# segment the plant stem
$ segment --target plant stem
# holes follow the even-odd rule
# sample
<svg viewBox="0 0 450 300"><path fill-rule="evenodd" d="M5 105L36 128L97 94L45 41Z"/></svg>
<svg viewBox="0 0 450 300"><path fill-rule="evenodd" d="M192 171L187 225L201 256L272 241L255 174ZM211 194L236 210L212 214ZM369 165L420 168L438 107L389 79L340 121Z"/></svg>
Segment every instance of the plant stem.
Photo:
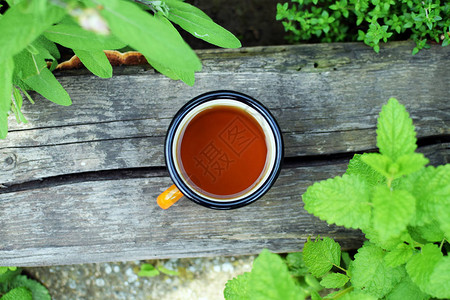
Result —
<svg viewBox="0 0 450 300"><path fill-rule="evenodd" d="M442 252L443 245L446 240L446 238L443 238L443 239L440 244L440 247L439 247Z"/></svg>
<svg viewBox="0 0 450 300"><path fill-rule="evenodd" d="M334 266L341 270L345 272L345 274L347 274L347 270L335 264L333 264Z"/></svg>
<svg viewBox="0 0 450 300"><path fill-rule="evenodd" d="M329 299L337 299L341 297L347 293L351 292L354 288L354 287L350 286L352 287L345 288L347 289L342 290L337 293L331 298Z"/></svg>

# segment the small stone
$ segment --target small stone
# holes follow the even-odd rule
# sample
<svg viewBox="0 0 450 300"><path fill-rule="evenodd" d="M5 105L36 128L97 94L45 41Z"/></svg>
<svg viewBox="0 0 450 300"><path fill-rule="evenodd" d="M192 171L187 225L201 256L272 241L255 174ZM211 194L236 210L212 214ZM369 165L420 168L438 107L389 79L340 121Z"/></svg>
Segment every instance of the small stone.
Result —
<svg viewBox="0 0 450 300"><path fill-rule="evenodd" d="M113 267L113 269L115 273L119 273L120 271L120 267L116 265L116 266Z"/></svg>
<svg viewBox="0 0 450 300"><path fill-rule="evenodd" d="M105 265L105 270L104 270L106 274L110 274L112 271L112 269L110 265L108 264Z"/></svg>
<svg viewBox="0 0 450 300"><path fill-rule="evenodd" d="M221 270L220 266L218 265L214 265L213 270L216 272L220 272Z"/></svg>
<svg viewBox="0 0 450 300"><path fill-rule="evenodd" d="M100 287L106 286L105 285L105 283L104 279L100 278L97 278L95 281L96 285Z"/></svg>

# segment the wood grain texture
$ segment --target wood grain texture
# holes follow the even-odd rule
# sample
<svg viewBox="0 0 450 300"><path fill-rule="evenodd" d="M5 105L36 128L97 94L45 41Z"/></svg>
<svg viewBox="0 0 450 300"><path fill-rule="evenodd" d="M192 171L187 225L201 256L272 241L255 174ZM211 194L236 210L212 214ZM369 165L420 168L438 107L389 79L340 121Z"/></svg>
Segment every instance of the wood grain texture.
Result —
<svg viewBox="0 0 450 300"><path fill-rule="evenodd" d="M376 119L383 104L391 97L396 97L410 112L418 133L420 150L430 157L434 165L449 162L450 106L448 95L450 49L436 46L415 56L409 55L413 45L408 42L388 43L377 56L370 48L358 43L247 48L236 50L207 50L198 52L204 67L196 76L196 85L192 87L167 79L146 66L116 68L112 79L99 79L82 70L60 73L58 79L70 94L73 102L72 107L60 107L36 95L37 105L25 105L24 114L30 122L24 126L12 124L7 139L0 142L0 249L0 265L47 265L156 258L246 254L257 253L265 247L277 252L300 251L307 236L320 234L334 237L346 248L353 248L361 242L361 233L329 225L303 211L301 195L312 182L342 174L352 153L376 149L375 138ZM164 168L163 145L165 133L172 117L185 102L201 93L218 89L231 89L251 95L268 107L280 123L286 147L286 164L277 182L267 195L250 206L229 212L213 211L184 200L165 212L156 207L155 197L171 183Z"/></svg>

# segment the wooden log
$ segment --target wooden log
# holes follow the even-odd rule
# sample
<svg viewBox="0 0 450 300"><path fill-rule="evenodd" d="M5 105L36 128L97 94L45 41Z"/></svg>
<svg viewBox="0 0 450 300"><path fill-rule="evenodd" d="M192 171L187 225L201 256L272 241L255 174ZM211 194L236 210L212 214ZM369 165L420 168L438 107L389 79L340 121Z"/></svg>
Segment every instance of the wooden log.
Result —
<svg viewBox="0 0 450 300"><path fill-rule="evenodd" d="M300 196L312 182L342 174L348 161L355 152L375 150L376 118L382 106L392 95L405 105L412 117L418 133L420 148L436 165L449 162L450 106L446 91L450 77L450 49L435 46L414 56L410 55L412 44L408 42L389 43L377 54L364 45L356 43L247 48L236 50L207 50L198 52L204 66L194 87L170 80L146 66L116 68L114 77L106 80L94 77L83 70L60 73L58 78L74 100L72 107L60 107L36 95L37 105L25 105L24 114L30 122L25 125L12 125L6 140L0 142L0 249L0 265L32 266L157 258L253 254L264 248L277 252L300 251L307 236L320 234L334 237L345 248L354 248L362 242L362 236L359 232L328 225L304 211ZM201 93L218 89L230 89L246 93L256 98L271 110L280 123L286 145L286 161L280 177L273 188L261 199L249 206L233 211L211 211L185 199L165 212L156 206L155 197L171 184L164 167L163 144L165 133L172 117L186 101Z"/></svg>

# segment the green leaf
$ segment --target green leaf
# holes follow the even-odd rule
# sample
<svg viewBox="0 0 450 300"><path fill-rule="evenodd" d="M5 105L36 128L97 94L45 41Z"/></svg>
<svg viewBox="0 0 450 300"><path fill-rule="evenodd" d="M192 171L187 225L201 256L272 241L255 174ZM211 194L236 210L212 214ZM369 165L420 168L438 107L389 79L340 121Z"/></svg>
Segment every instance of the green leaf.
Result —
<svg viewBox="0 0 450 300"><path fill-rule="evenodd" d="M22 271L22 270L18 268L14 270L11 270L12 267L1 267L3 271L4 270L6 269L6 272L2 273L0 273L0 293L3 293L7 291L1 289L2 285L2 283L9 282L15 277L21 273Z"/></svg>
<svg viewBox="0 0 450 300"><path fill-rule="evenodd" d="M150 264L144 263L143 265L142 263L140 270L137 275L143 277L151 277L158 276L160 273L154 266Z"/></svg>
<svg viewBox="0 0 450 300"><path fill-rule="evenodd" d="M434 269L430 277L428 288L428 293L435 297L443 299L450 299L450 256L445 256L439 260Z"/></svg>
<svg viewBox="0 0 450 300"><path fill-rule="evenodd" d="M123 48L127 45L112 35L103 35L97 34L91 31L87 31L76 24L57 24L47 29L44 33L46 38L63 46L69 48L81 50L110 50Z"/></svg>
<svg viewBox="0 0 450 300"><path fill-rule="evenodd" d="M286 257L286 263L291 274L293 276L299 277L304 276L308 273L308 268L307 268L303 259L303 253L301 252L297 252L293 253L289 253Z"/></svg>
<svg viewBox="0 0 450 300"><path fill-rule="evenodd" d="M8 9L0 20L0 60L13 56L22 51L38 37L42 34L43 31L53 24L61 20L66 13L64 9L54 5L48 5L44 13L31 9L27 9L28 1L23 1Z"/></svg>
<svg viewBox="0 0 450 300"><path fill-rule="evenodd" d="M269 250L264 249L256 259L255 259L248 284L250 299L304 299L306 296L303 291L294 281L289 272L287 267L279 255L271 253Z"/></svg>
<svg viewBox="0 0 450 300"><path fill-rule="evenodd" d="M410 117L404 106L399 103L395 98L390 98L387 104L383 106L378 122L377 129L377 145L380 150L380 153L387 156L394 162L403 155L415 153L414 152L417 147L416 142L416 133Z"/></svg>
<svg viewBox="0 0 450 300"><path fill-rule="evenodd" d="M344 286L349 280L350 279L347 275L339 273L330 273L325 276L320 282L321 285L326 288L340 288Z"/></svg>
<svg viewBox="0 0 450 300"><path fill-rule="evenodd" d="M304 246L303 253L303 257L305 264L308 268L309 272L313 275L317 277L321 277L330 270L334 265L339 266L340 264L341 250L339 244L332 240L331 238L325 237L321 241L318 237L314 242L308 237L307 241Z"/></svg>
<svg viewBox="0 0 450 300"><path fill-rule="evenodd" d="M169 66L174 69L189 71L199 71L201 68L201 63L197 56L178 34L176 34L162 22L160 22L154 17L141 9L133 3L120 0L99 0L98 2L105 7L101 12L107 21L113 34L121 40L143 54L145 56L165 66Z"/></svg>
<svg viewBox="0 0 450 300"><path fill-rule="evenodd" d="M43 69L38 77L38 74L23 81L34 90L49 100L59 105L68 106L72 104L70 97L66 91L56 79L52 73L47 69Z"/></svg>
<svg viewBox="0 0 450 300"><path fill-rule="evenodd" d="M365 162L364 161L366 156L373 155L370 153L366 153L362 154L355 154L353 158L349 162L346 172L346 174L350 175L355 174L361 179L365 180L370 186L375 186L381 183L385 183L385 177L378 172L372 167Z"/></svg>
<svg viewBox="0 0 450 300"><path fill-rule="evenodd" d="M195 82L195 75L193 70L187 70L177 69L170 66L166 66L156 61L150 57L146 57L149 64L157 71L161 73L174 80L181 80L187 84L193 86ZM177 30L175 28L163 15L159 13L155 15L155 19L165 24L165 26L175 34L179 35Z"/></svg>
<svg viewBox="0 0 450 300"><path fill-rule="evenodd" d="M369 203L369 189L368 184L356 175L349 175L345 174L341 177L337 177L323 181L317 182L310 186L302 197L305 204L305 209L309 212L331 224L332 223L349 228L358 228L363 229L370 226L370 221L371 209Z"/></svg>
<svg viewBox="0 0 450 300"><path fill-rule="evenodd" d="M354 290L349 293L346 293L339 297L333 298L330 299L349 300L377 300L379 299L375 297L370 294L357 290Z"/></svg>
<svg viewBox="0 0 450 300"><path fill-rule="evenodd" d="M384 250L370 243L366 242L358 251L350 268L349 273L351 277L351 282L355 288L370 294L379 298L381 298L390 292L393 288L402 278L405 275L404 268L400 267L393 268L386 265L384 260L385 252Z"/></svg>
<svg viewBox="0 0 450 300"><path fill-rule="evenodd" d="M433 244L427 244L422 247L420 252L416 253L413 257L412 256L406 265L407 272L411 279L423 292L428 293L432 295L434 286L431 280L432 275L435 269L438 265L443 257L443 255L440 250L439 247ZM441 275L437 275L438 278Z"/></svg>
<svg viewBox="0 0 450 300"><path fill-rule="evenodd" d="M12 288L20 287L24 287L31 291L33 298L33 299L46 300L51 300L51 297L46 287L41 284L38 282L23 275L18 275L20 276L16 276L9 284L9 287Z"/></svg>
<svg viewBox="0 0 450 300"><path fill-rule="evenodd" d="M158 270L162 273L170 276L178 276L181 274L177 271L168 269L163 266L158 266Z"/></svg>
<svg viewBox="0 0 450 300"><path fill-rule="evenodd" d="M402 300L406 299L411 300L426 300L431 297L427 294L423 293L419 288L419 287L412 282L409 276L404 276L403 278L392 290L385 298L387 300Z"/></svg>
<svg viewBox="0 0 450 300"><path fill-rule="evenodd" d="M0 112L0 138L3 139L6 137L8 128L7 117L10 110L11 105L12 83L12 79L14 68L14 62L11 56L8 58L0 59Z"/></svg>
<svg viewBox="0 0 450 300"><path fill-rule="evenodd" d="M409 192L402 190L391 190L386 186L380 186L375 189L372 200L373 202L373 228L378 232L379 236L387 240L394 237L399 237L401 233L405 230L410 221L413 217L415 212L415 199Z"/></svg>
<svg viewBox="0 0 450 300"><path fill-rule="evenodd" d="M219 25L213 22L210 18L206 18L204 13L199 9L185 2L174 0L165 1L170 8L168 16L169 20L177 24L185 30L192 34L194 37L205 40L205 41L223 48L237 48L241 47L240 41L230 32Z"/></svg>
<svg viewBox="0 0 450 300"><path fill-rule="evenodd" d="M80 60L87 69L88 69L95 75L102 78L111 78L113 70L111 65L105 53L101 50L91 50L87 51L85 50L73 49L75 54Z"/></svg>
<svg viewBox="0 0 450 300"><path fill-rule="evenodd" d="M421 153L413 153L409 154L403 155L398 158L397 163L399 167L399 171L396 175L396 177L398 177L410 174L418 171L424 167L425 165L429 163L429 160Z"/></svg>
<svg viewBox="0 0 450 300"><path fill-rule="evenodd" d="M412 255L413 253L411 247L401 242L398 246L391 251L386 254L384 258L386 265L390 267L396 267L405 264Z"/></svg>
<svg viewBox="0 0 450 300"><path fill-rule="evenodd" d="M387 178L390 178L391 176L389 168L392 163L392 161L387 156L377 153L365 153L361 158L362 161L380 174Z"/></svg>
<svg viewBox="0 0 450 300"><path fill-rule="evenodd" d="M441 229L438 222L437 221L433 219L432 221L423 225L419 226L414 226L408 227L408 231L415 241L425 244L431 242L439 242L443 240L444 238L444 233Z"/></svg>
<svg viewBox="0 0 450 300"><path fill-rule="evenodd" d="M18 287L11 290L0 298L2 300L32 300L32 294L27 288L23 287Z"/></svg>
<svg viewBox="0 0 450 300"><path fill-rule="evenodd" d="M224 293L224 298L227 300L251 300L248 290L249 290L249 287L250 273L247 272L240 275L239 275L231 280L228 280L225 286Z"/></svg>
<svg viewBox="0 0 450 300"><path fill-rule="evenodd" d="M447 237L450 237L450 210L447 208L450 207L450 163L439 167L428 166L421 171L413 174L407 178L403 184L412 191L413 196L416 198L416 216L412 223L413 225L420 226L430 222L434 219L438 221L441 229L445 233Z"/></svg>

